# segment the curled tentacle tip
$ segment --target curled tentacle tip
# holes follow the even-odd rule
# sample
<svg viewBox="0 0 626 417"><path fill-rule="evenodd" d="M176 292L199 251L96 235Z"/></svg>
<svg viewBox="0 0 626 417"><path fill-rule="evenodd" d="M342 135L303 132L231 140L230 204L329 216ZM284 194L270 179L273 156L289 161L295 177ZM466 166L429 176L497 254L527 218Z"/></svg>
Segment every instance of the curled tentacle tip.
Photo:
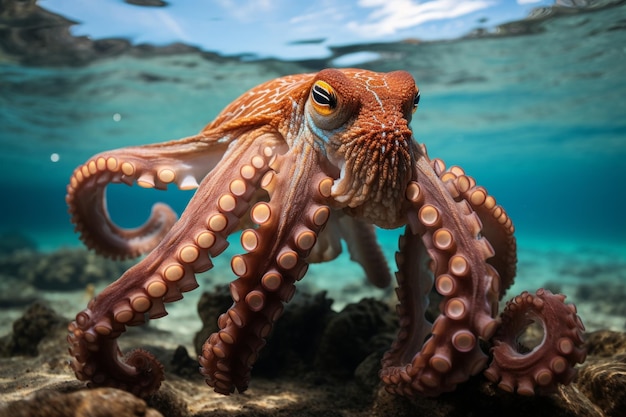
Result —
<svg viewBox="0 0 626 417"><path fill-rule="evenodd" d="M142 349L136 349L126 354L125 362L134 368L136 373L133 386L130 387L133 392L138 392L138 395L144 397L150 395L158 390L165 376L163 365L156 359L154 355L147 351Z"/></svg>

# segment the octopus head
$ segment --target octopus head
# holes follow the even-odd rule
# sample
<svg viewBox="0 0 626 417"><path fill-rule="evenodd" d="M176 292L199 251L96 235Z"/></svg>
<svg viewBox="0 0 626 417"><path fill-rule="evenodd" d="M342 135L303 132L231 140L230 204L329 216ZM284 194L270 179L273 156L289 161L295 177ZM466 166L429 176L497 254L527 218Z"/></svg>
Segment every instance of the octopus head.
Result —
<svg viewBox="0 0 626 417"><path fill-rule="evenodd" d="M305 109L307 124L316 141L322 148L328 161L338 169L339 174L332 188L332 196L336 205L343 208L352 215L360 217L383 228L395 228L403 223L402 214L405 188L410 180L415 156L413 137L409 124L419 101L419 91L411 75L403 71L378 73L362 70L340 70L328 69L320 72L313 81Z"/></svg>

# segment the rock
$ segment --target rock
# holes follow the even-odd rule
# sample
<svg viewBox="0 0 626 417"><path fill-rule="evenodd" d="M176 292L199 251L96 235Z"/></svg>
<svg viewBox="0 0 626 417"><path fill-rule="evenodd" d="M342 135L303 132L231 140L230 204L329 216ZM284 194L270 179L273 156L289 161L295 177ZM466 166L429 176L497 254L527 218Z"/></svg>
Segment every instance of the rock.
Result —
<svg viewBox="0 0 626 417"><path fill-rule="evenodd" d="M580 369L577 381L580 391L603 411L606 417L623 417L626 413L626 333L622 333L607 331L600 331L590 334L586 342L589 357L585 364Z"/></svg>
<svg viewBox="0 0 626 417"><path fill-rule="evenodd" d="M602 358L626 354L626 333L603 330L593 332L587 335L585 346L587 349L587 354L591 357L597 357Z"/></svg>
<svg viewBox="0 0 626 417"><path fill-rule="evenodd" d="M316 368L324 370L334 375L343 377L352 376L359 364L372 354L378 357L378 368L376 374L380 368L380 361L385 351L389 349L397 330L397 318L384 303L367 297L357 303L349 304L338 314L332 318L323 332L316 357ZM361 368L361 375L365 378L365 368ZM375 358L370 358L370 361L376 362Z"/></svg>
<svg viewBox="0 0 626 417"><path fill-rule="evenodd" d="M168 365L169 365L166 369L177 375L191 379L200 376L198 369L198 360L190 357L187 350L183 345L179 345L174 352Z"/></svg>
<svg viewBox="0 0 626 417"><path fill-rule="evenodd" d="M61 249L51 253L41 253L30 250L21 250L12 254L0 257L0 268L7 280L11 279L18 282L27 283L39 289L50 290L64 290L83 289L91 284L99 282L110 282L116 279L128 269L133 263L132 261L116 261L104 258L92 252L82 249Z"/></svg>
<svg viewBox="0 0 626 417"><path fill-rule="evenodd" d="M268 377L273 377L279 375L300 375L304 372L313 370L314 362L322 334L330 319L337 314L331 308L332 300L325 297L327 292L320 292L313 294L303 291L297 291L293 299L285 305L284 312L274 325L273 332L268 336L267 345L261 350L259 359L254 368L253 375L262 375Z"/></svg>
<svg viewBox="0 0 626 417"><path fill-rule="evenodd" d="M38 347L39 343L46 337L61 329L66 328L67 322L64 318L60 316L43 302L36 302L27 309L24 315L13 323L13 330L12 334L3 338L3 343L0 343L0 355L5 356L24 355L35 356L39 354Z"/></svg>
<svg viewBox="0 0 626 417"><path fill-rule="evenodd" d="M147 406L146 402L127 392L111 388L99 388L91 390L84 390L68 393L62 393L52 390L43 390L36 393L33 397L11 403L5 408L0 410L0 417L64 417L68 416L81 417L164 417L161 413Z"/></svg>

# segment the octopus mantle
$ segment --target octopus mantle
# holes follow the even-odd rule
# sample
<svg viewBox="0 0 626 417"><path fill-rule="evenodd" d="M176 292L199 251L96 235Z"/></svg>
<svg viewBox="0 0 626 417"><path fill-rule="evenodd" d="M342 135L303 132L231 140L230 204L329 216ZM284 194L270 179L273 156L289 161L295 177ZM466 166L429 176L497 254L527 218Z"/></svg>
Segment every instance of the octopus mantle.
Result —
<svg viewBox="0 0 626 417"><path fill-rule="evenodd" d="M247 92L224 109L210 125L193 137L158 144L126 148L97 154L73 172L66 197L74 225L86 245L102 255L120 258L148 255L94 298L69 326L69 341L75 375L93 386L114 386L145 396L158 389L164 376L162 367L148 351L136 350L122 358L116 340L128 327L167 315L164 304L182 299L183 293L199 287L194 275L212 268L211 259L224 251L228 235L241 229L241 243L246 253L232 257L231 266L236 278L230 285L233 305L217 319L220 330L209 337L199 358L201 372L216 392L227 394L248 388L251 370L274 324L295 292L295 283L304 277L309 263L333 260L340 252L342 240L371 283L384 288L393 279L375 236L374 225L386 228L405 227L396 257L399 334L382 360L381 381L391 393L434 395L449 391L479 371L504 390L527 395L548 392L573 380L575 364L584 361L583 326L573 305L564 303L564 297L542 289L514 297L498 317L498 303L513 280L516 268L516 246L511 219L488 192L457 166L447 168L441 160L429 158L425 146L417 143L409 126L421 96L411 76L405 72L378 73L356 69L327 69L318 73L289 76L270 81ZM105 197L106 184L120 182L165 190L169 184L197 190L179 220L168 206L156 203L147 222L136 229L122 229L109 218ZM530 351L522 351L517 338L533 321L543 328L543 340ZM441 294L440 314L431 324L424 316L431 289ZM479 339L490 342L492 362L480 346Z"/></svg>

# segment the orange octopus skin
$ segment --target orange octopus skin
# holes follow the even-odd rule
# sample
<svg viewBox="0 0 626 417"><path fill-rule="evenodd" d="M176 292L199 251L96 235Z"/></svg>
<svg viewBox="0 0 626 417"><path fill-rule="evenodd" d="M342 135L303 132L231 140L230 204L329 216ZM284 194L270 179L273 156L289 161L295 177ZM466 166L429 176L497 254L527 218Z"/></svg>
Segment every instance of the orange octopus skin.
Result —
<svg viewBox="0 0 626 417"><path fill-rule="evenodd" d="M102 255L118 258L148 255L94 298L70 325L68 338L75 376L93 386L114 386L145 397L158 389L164 376L162 367L150 353L138 349L123 359L115 340L130 326L167 315L164 304L182 299L183 293L197 288L195 274L212 268L211 260L226 248L228 235L243 227L240 240L246 253L232 257L231 266L236 278L230 285L234 305L218 319L220 331L208 337L199 360L206 382L217 392L226 394L247 389L252 367L274 324L295 292L295 283L305 276L308 263L333 260L341 250L340 239L344 239L353 259L362 265L369 280L377 286L388 286L392 277L375 235L374 225L384 228L406 227L396 256L400 327L397 339L382 360L381 380L389 391L403 395L439 395L487 368L485 376L505 390L527 394L550 392L573 379L575 365L586 358L582 345L583 326L574 307L563 302L564 297L540 289L535 296L524 292L508 303L502 317L497 319L499 301L512 282L516 271L516 243L511 219L488 192L457 166L447 168L440 159L430 159L424 145L416 143L409 125L419 102L419 90L408 72L377 73L358 69L326 69L318 73L282 77L253 88L224 109L211 124L195 136L159 144L124 148L97 154L73 172L66 196L73 222L84 243ZM197 190L179 220L167 205L156 204L147 223L133 230L122 229L109 218L104 192L107 184L121 182L165 190L169 184ZM529 318L543 325L544 339L533 351L519 353L516 338L529 323ZM431 324L423 317L433 288L441 294L440 314ZM480 349L479 338L493 343L494 362L488 367L488 355Z"/></svg>

